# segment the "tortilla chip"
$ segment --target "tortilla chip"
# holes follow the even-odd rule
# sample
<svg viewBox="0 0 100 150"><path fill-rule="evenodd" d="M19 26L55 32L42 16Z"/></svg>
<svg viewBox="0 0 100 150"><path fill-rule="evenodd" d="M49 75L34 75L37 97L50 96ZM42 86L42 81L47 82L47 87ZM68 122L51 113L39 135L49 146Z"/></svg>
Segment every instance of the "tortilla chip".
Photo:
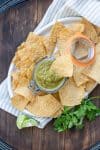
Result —
<svg viewBox="0 0 100 150"><path fill-rule="evenodd" d="M32 103L29 103L26 107L26 109L32 113L33 114L40 117L50 117L55 113L61 108L61 105L52 95L48 94L49 95L40 96L36 96L36 100Z"/></svg>
<svg viewBox="0 0 100 150"><path fill-rule="evenodd" d="M30 81L32 79L34 67L35 65L33 62L30 67L27 69L26 74L27 77Z"/></svg>
<svg viewBox="0 0 100 150"><path fill-rule="evenodd" d="M96 31L93 25L89 22L87 20L83 19L82 22L85 26L85 28L83 34L89 37L94 43L98 43L98 36Z"/></svg>
<svg viewBox="0 0 100 150"><path fill-rule="evenodd" d="M42 91L38 91L37 94L38 96L42 96L46 95L46 93Z"/></svg>
<svg viewBox="0 0 100 150"><path fill-rule="evenodd" d="M99 55L100 55L100 41L96 46L96 54Z"/></svg>
<svg viewBox="0 0 100 150"><path fill-rule="evenodd" d="M29 68L30 66L33 62L33 60L31 60L28 58L25 60L21 60L20 58L20 61L17 61L16 64L15 64L18 69Z"/></svg>
<svg viewBox="0 0 100 150"><path fill-rule="evenodd" d="M67 42L70 37L74 34L74 32L64 26L63 26L59 32L58 33L57 43L57 47L59 51L65 51L67 48Z"/></svg>
<svg viewBox="0 0 100 150"><path fill-rule="evenodd" d="M15 65L19 60L20 62L20 57L19 57L17 52L25 48L25 42L22 43L18 46L16 51L18 51L14 54L16 55L14 57L12 61Z"/></svg>
<svg viewBox="0 0 100 150"><path fill-rule="evenodd" d="M43 43L47 52L48 56L49 55L54 51L56 44L57 43L53 41L51 36L47 36L49 37L43 37Z"/></svg>
<svg viewBox="0 0 100 150"><path fill-rule="evenodd" d="M100 42L100 36L98 36L98 42Z"/></svg>
<svg viewBox="0 0 100 150"><path fill-rule="evenodd" d="M20 95L15 95L11 100L13 101L11 101L13 106L19 110L21 111L24 110L24 109L28 103L29 101L29 100Z"/></svg>
<svg viewBox="0 0 100 150"><path fill-rule="evenodd" d="M100 27L94 26L94 27L96 31L98 36L100 36Z"/></svg>
<svg viewBox="0 0 100 150"><path fill-rule="evenodd" d="M26 42L31 43L36 43L41 40L41 36L40 36L33 32L30 32L27 37Z"/></svg>
<svg viewBox="0 0 100 150"><path fill-rule="evenodd" d="M21 68L26 68L30 67L30 65L34 62L36 62L42 58L46 55L46 52L45 47L42 40L42 37L37 35L33 33L30 33L26 41L27 42L23 42L25 43L19 47L18 48L16 54L15 52L15 57L13 61L15 62L13 63L17 66L16 67L20 69Z"/></svg>
<svg viewBox="0 0 100 150"><path fill-rule="evenodd" d="M84 74L89 77L91 78L100 84L100 42L98 45L97 43L96 50L96 60L95 60L94 64L84 70L83 74Z"/></svg>
<svg viewBox="0 0 100 150"><path fill-rule="evenodd" d="M24 77L22 77L19 81L17 87L17 88L20 87L25 87L26 86L27 87L29 83L29 79L28 79Z"/></svg>
<svg viewBox="0 0 100 150"><path fill-rule="evenodd" d="M65 55L67 56L62 55L62 56L57 57L55 61L53 62L51 66L51 70L52 70L56 73L61 77L71 77L73 73L73 65L72 61L70 57L70 55Z"/></svg>
<svg viewBox="0 0 100 150"><path fill-rule="evenodd" d="M79 105L81 102L84 96L85 90L84 91L84 86L77 87L73 79L71 77L66 83L59 91L60 98L61 100L61 104L67 106L72 106Z"/></svg>
<svg viewBox="0 0 100 150"><path fill-rule="evenodd" d="M13 91L17 86L19 81L20 73L21 72L13 72L11 75L12 79L12 83Z"/></svg>
<svg viewBox="0 0 100 150"><path fill-rule="evenodd" d="M60 22L56 22L52 27L50 34L50 38L55 44L57 42L57 38L59 34L59 32L61 32L63 28L65 28L63 24Z"/></svg>
<svg viewBox="0 0 100 150"><path fill-rule="evenodd" d="M59 92L57 92L55 93L51 94L59 101L60 101Z"/></svg>
<svg viewBox="0 0 100 150"><path fill-rule="evenodd" d="M94 80L90 79L89 80L85 85L85 90L86 92L90 92L96 85L96 82Z"/></svg>
<svg viewBox="0 0 100 150"><path fill-rule="evenodd" d="M47 37L43 37L43 42L47 51L48 51L48 55L50 55L54 50L56 46L58 34L61 29L65 27L64 26L62 23L58 22L56 22L52 27L50 33L51 34Z"/></svg>
<svg viewBox="0 0 100 150"><path fill-rule="evenodd" d="M82 33L83 32L85 27L83 23L71 23L73 24L69 24L68 28L74 32L81 32Z"/></svg>
<svg viewBox="0 0 100 150"><path fill-rule="evenodd" d="M62 112L62 109L60 109L50 117L55 118L56 118L60 116Z"/></svg>
<svg viewBox="0 0 100 150"><path fill-rule="evenodd" d="M89 82L89 78L85 75L83 73L85 68L77 66L74 65L73 77L77 86L79 86L87 82L88 80Z"/></svg>
<svg viewBox="0 0 100 150"><path fill-rule="evenodd" d="M16 88L15 92L14 90L15 93L24 97L30 101L33 100L34 97L32 92L31 91L28 87L20 87Z"/></svg>

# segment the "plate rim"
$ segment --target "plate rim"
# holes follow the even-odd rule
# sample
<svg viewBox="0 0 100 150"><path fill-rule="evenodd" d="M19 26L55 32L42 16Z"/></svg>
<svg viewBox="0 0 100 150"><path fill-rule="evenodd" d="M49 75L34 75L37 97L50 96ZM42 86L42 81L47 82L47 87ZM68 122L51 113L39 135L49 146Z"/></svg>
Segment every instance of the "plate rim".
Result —
<svg viewBox="0 0 100 150"><path fill-rule="evenodd" d="M51 22L44 26L40 29L37 31L33 31L34 33L39 34L40 34L44 32L50 28L51 28L54 23L57 22L65 23L66 25L71 23L78 22L83 19L81 18L83 17L68 17L60 19L59 19ZM9 67L7 78L7 87L10 98L10 100L13 96L13 92L11 84L11 74L14 67L14 63L13 65L12 61ZM94 89L97 85L97 82L95 85L91 90L92 91L86 92L86 93L84 97L87 97ZM34 116L31 112L30 112L25 109L24 110L23 112L28 115L33 116ZM36 117L37 117L39 116L35 116ZM67 22L69 23L66 23Z"/></svg>

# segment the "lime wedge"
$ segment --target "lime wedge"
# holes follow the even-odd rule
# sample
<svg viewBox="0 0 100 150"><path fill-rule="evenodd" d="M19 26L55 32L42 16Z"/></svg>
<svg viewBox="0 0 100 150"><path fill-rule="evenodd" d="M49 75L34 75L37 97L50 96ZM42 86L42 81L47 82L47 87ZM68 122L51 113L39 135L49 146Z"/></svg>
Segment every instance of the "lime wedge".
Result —
<svg viewBox="0 0 100 150"><path fill-rule="evenodd" d="M29 127L36 126L38 123L35 119L31 118L26 115L22 114L19 114L17 118L16 124L18 128L19 129L26 128L24 127Z"/></svg>

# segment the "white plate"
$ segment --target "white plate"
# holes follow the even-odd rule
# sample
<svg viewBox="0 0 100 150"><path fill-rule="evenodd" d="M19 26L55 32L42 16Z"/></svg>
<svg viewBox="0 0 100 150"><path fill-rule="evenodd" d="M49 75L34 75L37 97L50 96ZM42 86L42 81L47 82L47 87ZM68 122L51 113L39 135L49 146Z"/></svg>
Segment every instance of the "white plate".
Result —
<svg viewBox="0 0 100 150"><path fill-rule="evenodd" d="M11 74L15 69L15 65L12 63L11 63L8 73L7 83L8 87L8 91L11 99L13 96L13 92L11 84ZM63 18L56 21L62 22L65 26L70 26L70 24L79 22L79 20L80 22L82 18L80 17L70 17L66 18ZM52 25L56 22L54 21L50 23L42 28L36 32L34 32L40 35L48 35L50 32ZM86 97L95 87L96 87L97 83L93 88L93 89L90 89L92 90L85 94Z"/></svg>

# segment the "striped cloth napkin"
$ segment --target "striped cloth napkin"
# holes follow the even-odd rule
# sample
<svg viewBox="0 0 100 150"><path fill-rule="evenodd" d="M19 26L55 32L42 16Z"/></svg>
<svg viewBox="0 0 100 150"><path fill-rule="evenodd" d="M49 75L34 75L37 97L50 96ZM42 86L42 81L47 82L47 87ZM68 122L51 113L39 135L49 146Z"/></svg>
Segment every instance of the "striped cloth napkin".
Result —
<svg viewBox="0 0 100 150"><path fill-rule="evenodd" d="M62 18L70 17L74 16L82 16L86 18L88 20L94 24L98 26L100 26L100 1L98 0L53 0L52 4L50 6L47 11L42 20L34 31L37 31L52 21ZM9 95L7 87L7 78L1 83L0 88L0 108L11 114L15 116L17 116L20 112L11 105L11 101ZM33 115L33 118L37 120L40 123L37 126L37 127L42 128L44 128L46 124L52 120L52 118L46 118L34 117Z"/></svg>

